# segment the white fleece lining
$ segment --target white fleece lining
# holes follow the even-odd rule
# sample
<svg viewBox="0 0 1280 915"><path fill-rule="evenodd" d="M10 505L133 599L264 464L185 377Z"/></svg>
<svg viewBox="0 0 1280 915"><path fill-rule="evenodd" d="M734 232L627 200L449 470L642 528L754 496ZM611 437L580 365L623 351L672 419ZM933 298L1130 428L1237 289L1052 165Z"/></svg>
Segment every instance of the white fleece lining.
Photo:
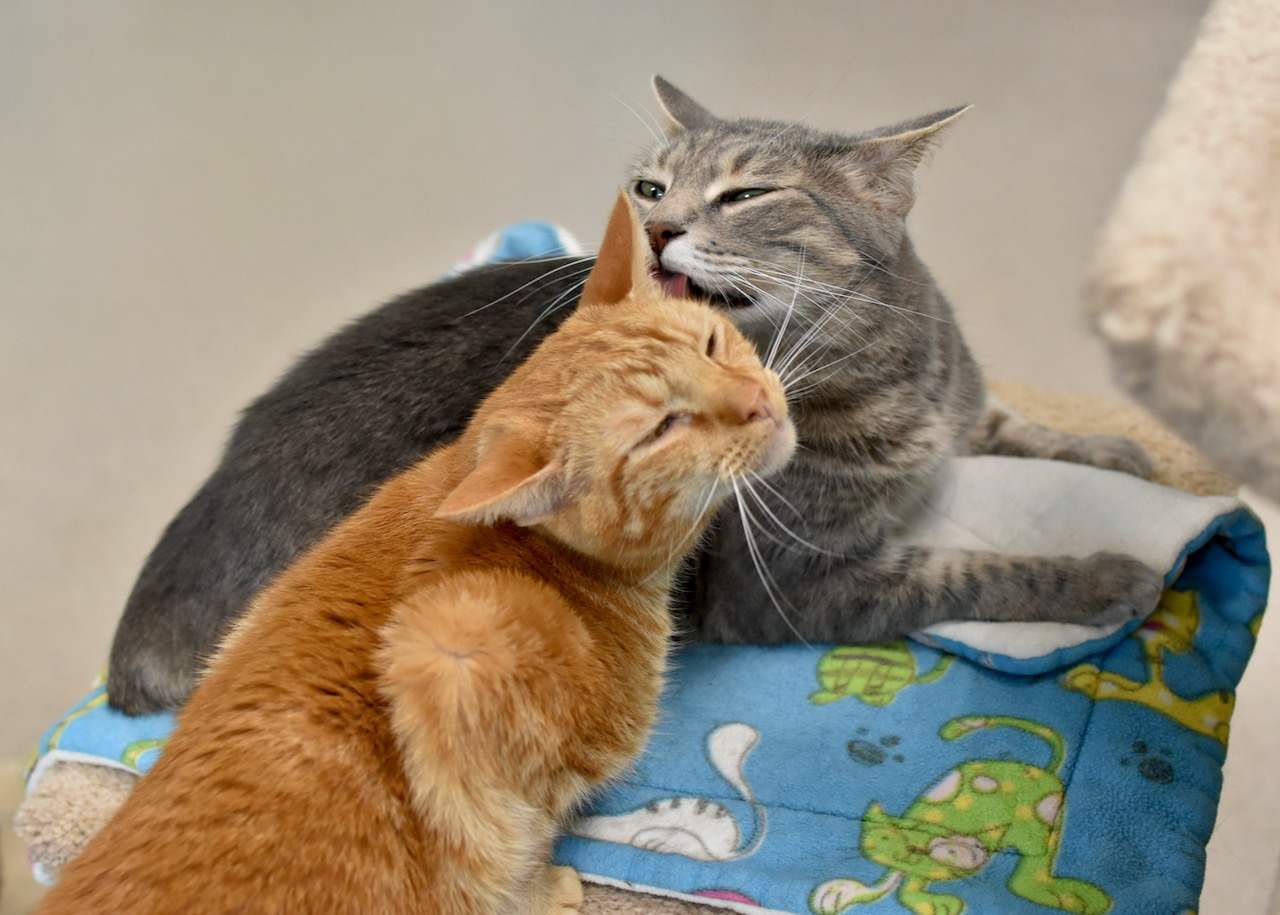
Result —
<svg viewBox="0 0 1280 915"><path fill-rule="evenodd" d="M1100 550L1129 554L1164 574L1173 569L1186 546L1216 518L1243 506L1237 497L1199 497L1120 473L1057 461L987 456L953 459L932 500L904 539L920 546L984 550L1007 554L1038 556L1068 555L1082 558ZM1021 659L1039 657L1062 648L1110 635L1120 626L1099 627L1059 623L997 623L966 621L936 624L923 630L924 635L961 642L983 652Z"/></svg>

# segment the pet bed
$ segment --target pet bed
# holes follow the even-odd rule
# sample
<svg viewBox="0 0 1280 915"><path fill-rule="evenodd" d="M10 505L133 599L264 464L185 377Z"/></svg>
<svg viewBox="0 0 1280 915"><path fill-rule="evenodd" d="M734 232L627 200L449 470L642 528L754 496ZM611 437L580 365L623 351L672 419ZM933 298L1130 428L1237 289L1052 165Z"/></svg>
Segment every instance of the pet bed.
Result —
<svg viewBox="0 0 1280 915"><path fill-rule="evenodd" d="M1220 784L1235 686L1246 664L1261 618L1269 570L1261 529L1251 513L1231 497L1201 498L1113 473L1049 462L976 457L959 462L915 537L924 542L1045 553L1123 549L1167 570L1170 589L1153 619L1109 632L1078 627L962 624L936 628L910 641L877 646L687 647L676 655L659 726L644 757L628 779L606 793L560 844L557 857L578 867L590 882L585 913L692 912L705 906L748 912L910 911L938 915L1062 911L1134 913L1187 911L1196 905ZM173 723L168 716L128 719L110 710L99 686L43 737L18 825L45 880L84 844L156 758ZM1003 395L1077 431L1144 434L1166 478L1205 492L1228 489L1189 450L1128 412L1111 412L1005 389ZM501 237L489 248L517 258L541 253ZM532 248L573 244L554 232Z"/></svg>

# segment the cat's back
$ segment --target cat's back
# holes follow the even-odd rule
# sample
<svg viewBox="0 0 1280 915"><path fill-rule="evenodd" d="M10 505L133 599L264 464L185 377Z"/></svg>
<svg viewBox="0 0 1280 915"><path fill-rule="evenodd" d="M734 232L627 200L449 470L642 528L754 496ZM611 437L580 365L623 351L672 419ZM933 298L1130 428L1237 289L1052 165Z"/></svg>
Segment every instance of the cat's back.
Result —
<svg viewBox="0 0 1280 915"><path fill-rule="evenodd" d="M216 470L170 523L147 560L128 599L112 648L108 685L113 703L133 715L179 706L194 687L198 658L210 654L225 628L269 581L337 522L355 510L374 488L461 432L477 405L573 310L591 259L565 259L488 266L412 291L359 318L308 353L244 411Z"/></svg>
<svg viewBox="0 0 1280 915"><path fill-rule="evenodd" d="M414 510L425 470L416 469L389 483L372 502L290 570L262 596L181 715L178 728L160 760L46 900L42 913L281 912L420 912L427 892L429 856L420 820L411 813L406 782L379 683L375 654L405 565L430 524L424 512Z"/></svg>
<svg viewBox="0 0 1280 915"><path fill-rule="evenodd" d="M507 377L573 309L590 260L567 258L548 261L491 265L410 291L352 322L303 357L276 384L249 407L236 432L231 451L251 446L260 434L267 445L293 433L303 438L320 430L356 434L360 430L410 422L416 424L404 433L431 447L459 433L477 403ZM294 429L290 424L305 415L308 420Z"/></svg>

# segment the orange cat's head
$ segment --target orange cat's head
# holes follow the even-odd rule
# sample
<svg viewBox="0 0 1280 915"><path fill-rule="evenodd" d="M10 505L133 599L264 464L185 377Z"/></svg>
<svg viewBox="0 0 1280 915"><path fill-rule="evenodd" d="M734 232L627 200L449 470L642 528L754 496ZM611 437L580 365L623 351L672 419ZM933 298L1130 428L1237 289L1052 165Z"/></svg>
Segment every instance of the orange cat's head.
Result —
<svg viewBox="0 0 1280 915"><path fill-rule="evenodd" d="M786 463L795 448L795 435L778 375L762 366L754 348L728 319L702 303L667 297L650 274L648 241L625 195L615 207L579 309L478 410L460 444L474 462L468 475L445 497L437 516L462 523L535 525L579 552L632 569L661 568L678 559L694 545L695 535L741 476L773 473Z"/></svg>

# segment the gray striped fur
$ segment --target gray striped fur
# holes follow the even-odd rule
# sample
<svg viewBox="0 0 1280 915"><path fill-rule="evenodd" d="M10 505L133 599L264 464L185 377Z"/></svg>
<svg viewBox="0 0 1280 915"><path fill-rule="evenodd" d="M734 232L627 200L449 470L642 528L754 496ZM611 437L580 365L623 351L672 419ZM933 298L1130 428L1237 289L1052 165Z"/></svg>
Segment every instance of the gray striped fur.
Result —
<svg viewBox="0 0 1280 915"><path fill-rule="evenodd" d="M944 296L912 246L904 221L913 201L912 173L938 137L965 109L950 109L899 125L849 137L782 122L718 119L659 77L654 84L669 123L668 140L636 163L631 188L647 224L667 224L677 232L660 254L664 269L686 274L704 290L750 299L732 313L767 353L786 320L777 359L802 346L783 375L796 379L794 414L803 447L772 491L746 480L742 497L754 534L744 528L742 507L725 510L711 546L701 555L690 610L699 636L729 642L860 642L894 637L941 620L962 619L1114 622L1153 610L1161 585L1158 574L1128 557L1103 553L1084 559L1009 556L905 547L895 539L925 500L944 461L965 450L1070 460L1146 475L1151 468L1141 448L1125 439L1074 437L1031 423L985 397L983 381ZM777 189L744 202L723 201L722 192L738 188ZM637 192L641 179L663 185L667 193L656 201Z"/></svg>

